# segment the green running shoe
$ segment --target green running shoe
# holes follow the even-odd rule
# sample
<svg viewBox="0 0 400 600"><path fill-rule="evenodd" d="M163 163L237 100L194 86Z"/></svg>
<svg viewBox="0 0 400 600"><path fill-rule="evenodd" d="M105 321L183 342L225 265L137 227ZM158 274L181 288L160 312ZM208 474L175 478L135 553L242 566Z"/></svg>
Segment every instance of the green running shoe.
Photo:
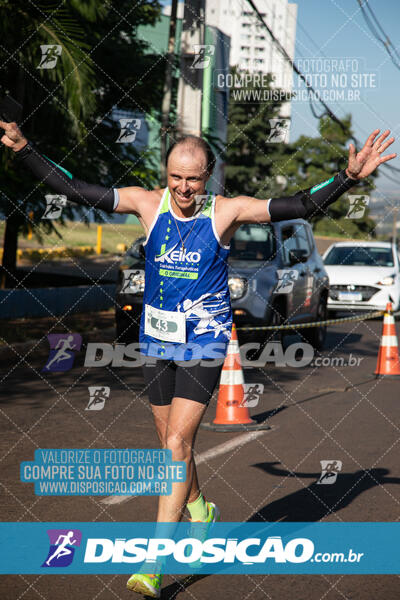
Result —
<svg viewBox="0 0 400 600"><path fill-rule="evenodd" d="M214 503L206 501L207 506L208 510L208 515L206 521L190 521L195 524L191 527L190 531L189 536L198 539L203 543L208 537L209 531L211 528L213 523L220 520L220 512L218 508ZM192 568L197 569L202 568L203 564L200 559L192 563L189 563Z"/></svg>
<svg viewBox="0 0 400 600"><path fill-rule="evenodd" d="M162 574L146 574L138 573L132 575L127 582L127 588L132 591L142 594L149 597L160 598L161 592Z"/></svg>

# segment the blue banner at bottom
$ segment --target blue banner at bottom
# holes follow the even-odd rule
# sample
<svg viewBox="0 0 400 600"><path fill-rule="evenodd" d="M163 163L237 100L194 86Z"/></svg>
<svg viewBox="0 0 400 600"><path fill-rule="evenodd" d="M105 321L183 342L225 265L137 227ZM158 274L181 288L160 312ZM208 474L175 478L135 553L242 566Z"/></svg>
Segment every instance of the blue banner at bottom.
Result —
<svg viewBox="0 0 400 600"><path fill-rule="evenodd" d="M400 554L398 550L400 523L267 523L263 522L203 524L199 523L160 524L148 522L111 523L107 522L58 522L36 523L7 522L0 524L1 546L0 574L128 574L140 571L150 573L160 570L164 573L177 574L198 573L213 574L400 574Z"/></svg>

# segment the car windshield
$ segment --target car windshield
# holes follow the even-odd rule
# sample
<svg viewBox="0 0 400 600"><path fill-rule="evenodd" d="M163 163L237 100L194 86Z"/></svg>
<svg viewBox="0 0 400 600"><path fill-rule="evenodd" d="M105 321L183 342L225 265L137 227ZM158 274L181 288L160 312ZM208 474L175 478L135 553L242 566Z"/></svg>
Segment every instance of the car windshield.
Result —
<svg viewBox="0 0 400 600"><path fill-rule="evenodd" d="M390 267L394 266L392 249L388 247L370 246L334 246L323 261L327 265L363 266Z"/></svg>
<svg viewBox="0 0 400 600"><path fill-rule="evenodd" d="M268 261L272 259L275 255L276 248L274 230L272 226L268 224L244 224L235 233L231 241L231 246L230 257L239 260L253 260Z"/></svg>

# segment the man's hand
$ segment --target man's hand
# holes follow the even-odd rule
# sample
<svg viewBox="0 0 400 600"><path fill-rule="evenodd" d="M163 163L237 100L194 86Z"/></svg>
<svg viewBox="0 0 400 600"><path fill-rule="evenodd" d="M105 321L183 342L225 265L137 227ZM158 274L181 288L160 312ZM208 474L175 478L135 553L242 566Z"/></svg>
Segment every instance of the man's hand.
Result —
<svg viewBox="0 0 400 600"><path fill-rule="evenodd" d="M354 145L350 143L349 150L349 157L348 166L345 173L351 178L357 180L363 179L369 175L380 165L396 157L396 152L382 157L383 152L394 142L395 138L393 137L384 142L391 131L387 130L375 140L380 131L377 128L368 138L364 146L361 151L357 153Z"/></svg>
<svg viewBox="0 0 400 600"><path fill-rule="evenodd" d="M4 129L5 133L0 140L4 145L10 148L15 152L20 150L25 147L28 142L26 138L23 135L18 126L15 122L8 123L0 120L0 128Z"/></svg>

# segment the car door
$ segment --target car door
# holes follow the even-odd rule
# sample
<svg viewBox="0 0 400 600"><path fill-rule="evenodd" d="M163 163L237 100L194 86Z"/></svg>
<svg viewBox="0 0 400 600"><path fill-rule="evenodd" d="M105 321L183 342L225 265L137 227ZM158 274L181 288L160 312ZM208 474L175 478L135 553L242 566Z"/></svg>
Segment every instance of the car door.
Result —
<svg viewBox="0 0 400 600"><path fill-rule="evenodd" d="M310 267L310 256L312 251L307 233L307 224L303 223L299 223L294 225L297 248L303 257L303 262L299 262L300 275L299 273L297 296L299 303L296 307L296 312L302 320L307 320L311 314L313 292L314 276Z"/></svg>
<svg viewBox="0 0 400 600"><path fill-rule="evenodd" d="M283 271L294 272L293 282L293 286L291 290L282 288L280 289L278 281L277 293L286 293L287 317L290 321L296 321L303 320L305 311L304 305L306 298L306 292L308 284L307 277L307 268L305 264L301 262L292 262L291 257L291 251L299 251L299 246L297 228L301 225L293 224L294 225L284 226L281 231L282 241L282 251Z"/></svg>
<svg viewBox="0 0 400 600"><path fill-rule="evenodd" d="M310 311L312 320L316 320L319 301L322 293L328 289L329 283L326 271L325 272L323 261L315 245L315 241L311 227L308 223L306 227L311 252L309 262L308 260L309 269L313 276L312 287Z"/></svg>

